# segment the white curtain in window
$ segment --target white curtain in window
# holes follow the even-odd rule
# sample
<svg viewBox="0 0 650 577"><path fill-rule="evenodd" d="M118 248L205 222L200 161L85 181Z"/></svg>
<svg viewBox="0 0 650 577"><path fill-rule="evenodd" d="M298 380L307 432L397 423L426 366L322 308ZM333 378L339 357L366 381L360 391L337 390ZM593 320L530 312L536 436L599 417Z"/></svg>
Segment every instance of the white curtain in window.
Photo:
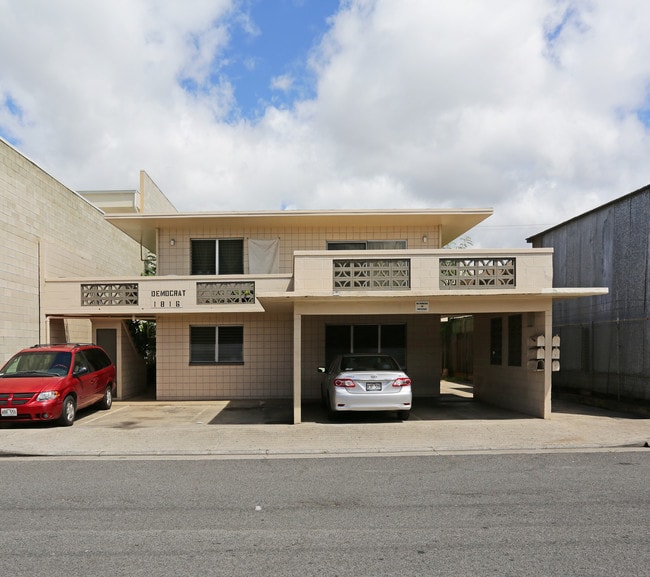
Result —
<svg viewBox="0 0 650 577"><path fill-rule="evenodd" d="M273 274L279 272L279 239L267 240L248 239L249 263L249 268L250 274Z"/></svg>

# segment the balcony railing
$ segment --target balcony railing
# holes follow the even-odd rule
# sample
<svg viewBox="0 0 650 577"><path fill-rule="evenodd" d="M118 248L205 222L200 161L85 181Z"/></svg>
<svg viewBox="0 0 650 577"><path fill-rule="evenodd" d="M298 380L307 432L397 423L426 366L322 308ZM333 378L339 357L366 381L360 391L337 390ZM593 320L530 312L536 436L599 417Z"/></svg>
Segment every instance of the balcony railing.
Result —
<svg viewBox="0 0 650 577"><path fill-rule="evenodd" d="M292 272L269 275L236 275L208 276L178 275L109 279L46 279L42 302L43 310L52 315L86 315L99 314L122 315L156 314L160 312L199 314L207 312L260 312L277 305L281 306L290 299L320 298L348 296L354 298L373 291L380 298L399 298L461 295L470 293L539 294L552 288L552 249L511 249L507 251L422 249L406 250L393 249L384 251L295 251Z"/></svg>
<svg viewBox="0 0 650 577"><path fill-rule="evenodd" d="M440 259L439 263L440 275L440 289L446 290L475 288L480 289L516 287L516 258L509 257L507 258L460 258Z"/></svg>
<svg viewBox="0 0 650 577"><path fill-rule="evenodd" d="M119 307L139 304L139 283L96 283L96 284L81 284L81 306L99 306L103 307L112 306ZM207 304L255 304L255 282L196 282L196 303L200 305ZM178 290L157 291L159 297L172 299L182 296Z"/></svg>
<svg viewBox="0 0 650 577"><path fill-rule="evenodd" d="M333 282L334 290L389 290L410 289L410 259L335 259L333 263Z"/></svg>
<svg viewBox="0 0 650 577"><path fill-rule="evenodd" d="M501 291L516 293L533 293L552 288L552 249L471 250L425 249L401 250L393 249L384 251L296 251L294 257L294 292L303 295L325 295L332 292L340 294L365 291L405 293L410 292L417 295L428 295L458 293L472 291Z"/></svg>
<svg viewBox="0 0 650 577"><path fill-rule="evenodd" d="M255 304L255 282L198 282L196 290L197 294L197 304L201 305L206 304Z"/></svg>
<svg viewBox="0 0 650 577"><path fill-rule="evenodd" d="M98 284L81 284L81 306L119 306L138 305L138 283L100 283Z"/></svg>

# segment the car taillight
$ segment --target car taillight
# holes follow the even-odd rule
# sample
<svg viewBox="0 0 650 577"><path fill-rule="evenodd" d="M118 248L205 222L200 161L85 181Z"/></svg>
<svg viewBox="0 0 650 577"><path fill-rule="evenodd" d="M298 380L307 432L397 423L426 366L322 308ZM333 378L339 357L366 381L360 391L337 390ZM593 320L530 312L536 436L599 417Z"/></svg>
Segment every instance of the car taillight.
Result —
<svg viewBox="0 0 650 577"><path fill-rule="evenodd" d="M394 381L392 386L395 387L411 386L411 379L409 378L399 378Z"/></svg>
<svg viewBox="0 0 650 577"><path fill-rule="evenodd" d="M355 382L351 379L344 378L342 379L335 379L334 382L334 386L337 387L351 388L355 387Z"/></svg>

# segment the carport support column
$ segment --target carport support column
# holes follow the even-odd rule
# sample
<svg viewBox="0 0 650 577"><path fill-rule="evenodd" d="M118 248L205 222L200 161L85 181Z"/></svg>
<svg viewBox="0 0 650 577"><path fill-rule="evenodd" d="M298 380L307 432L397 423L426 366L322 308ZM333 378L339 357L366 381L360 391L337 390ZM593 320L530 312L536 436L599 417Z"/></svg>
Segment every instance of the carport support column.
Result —
<svg viewBox="0 0 650 577"><path fill-rule="evenodd" d="M302 339L301 334L302 318L300 314L294 311L294 326L293 333L294 337L293 366L293 421L295 425L301 423L301 391L302 387L301 382L301 347Z"/></svg>

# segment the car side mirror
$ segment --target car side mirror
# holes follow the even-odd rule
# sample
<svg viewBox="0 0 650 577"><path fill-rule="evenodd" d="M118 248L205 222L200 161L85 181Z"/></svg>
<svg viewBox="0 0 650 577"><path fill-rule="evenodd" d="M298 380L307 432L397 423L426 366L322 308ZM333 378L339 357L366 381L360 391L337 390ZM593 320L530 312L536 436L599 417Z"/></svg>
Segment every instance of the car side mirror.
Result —
<svg viewBox="0 0 650 577"><path fill-rule="evenodd" d="M73 374L76 376L80 376L85 374L89 372L89 369L85 366L76 367Z"/></svg>

